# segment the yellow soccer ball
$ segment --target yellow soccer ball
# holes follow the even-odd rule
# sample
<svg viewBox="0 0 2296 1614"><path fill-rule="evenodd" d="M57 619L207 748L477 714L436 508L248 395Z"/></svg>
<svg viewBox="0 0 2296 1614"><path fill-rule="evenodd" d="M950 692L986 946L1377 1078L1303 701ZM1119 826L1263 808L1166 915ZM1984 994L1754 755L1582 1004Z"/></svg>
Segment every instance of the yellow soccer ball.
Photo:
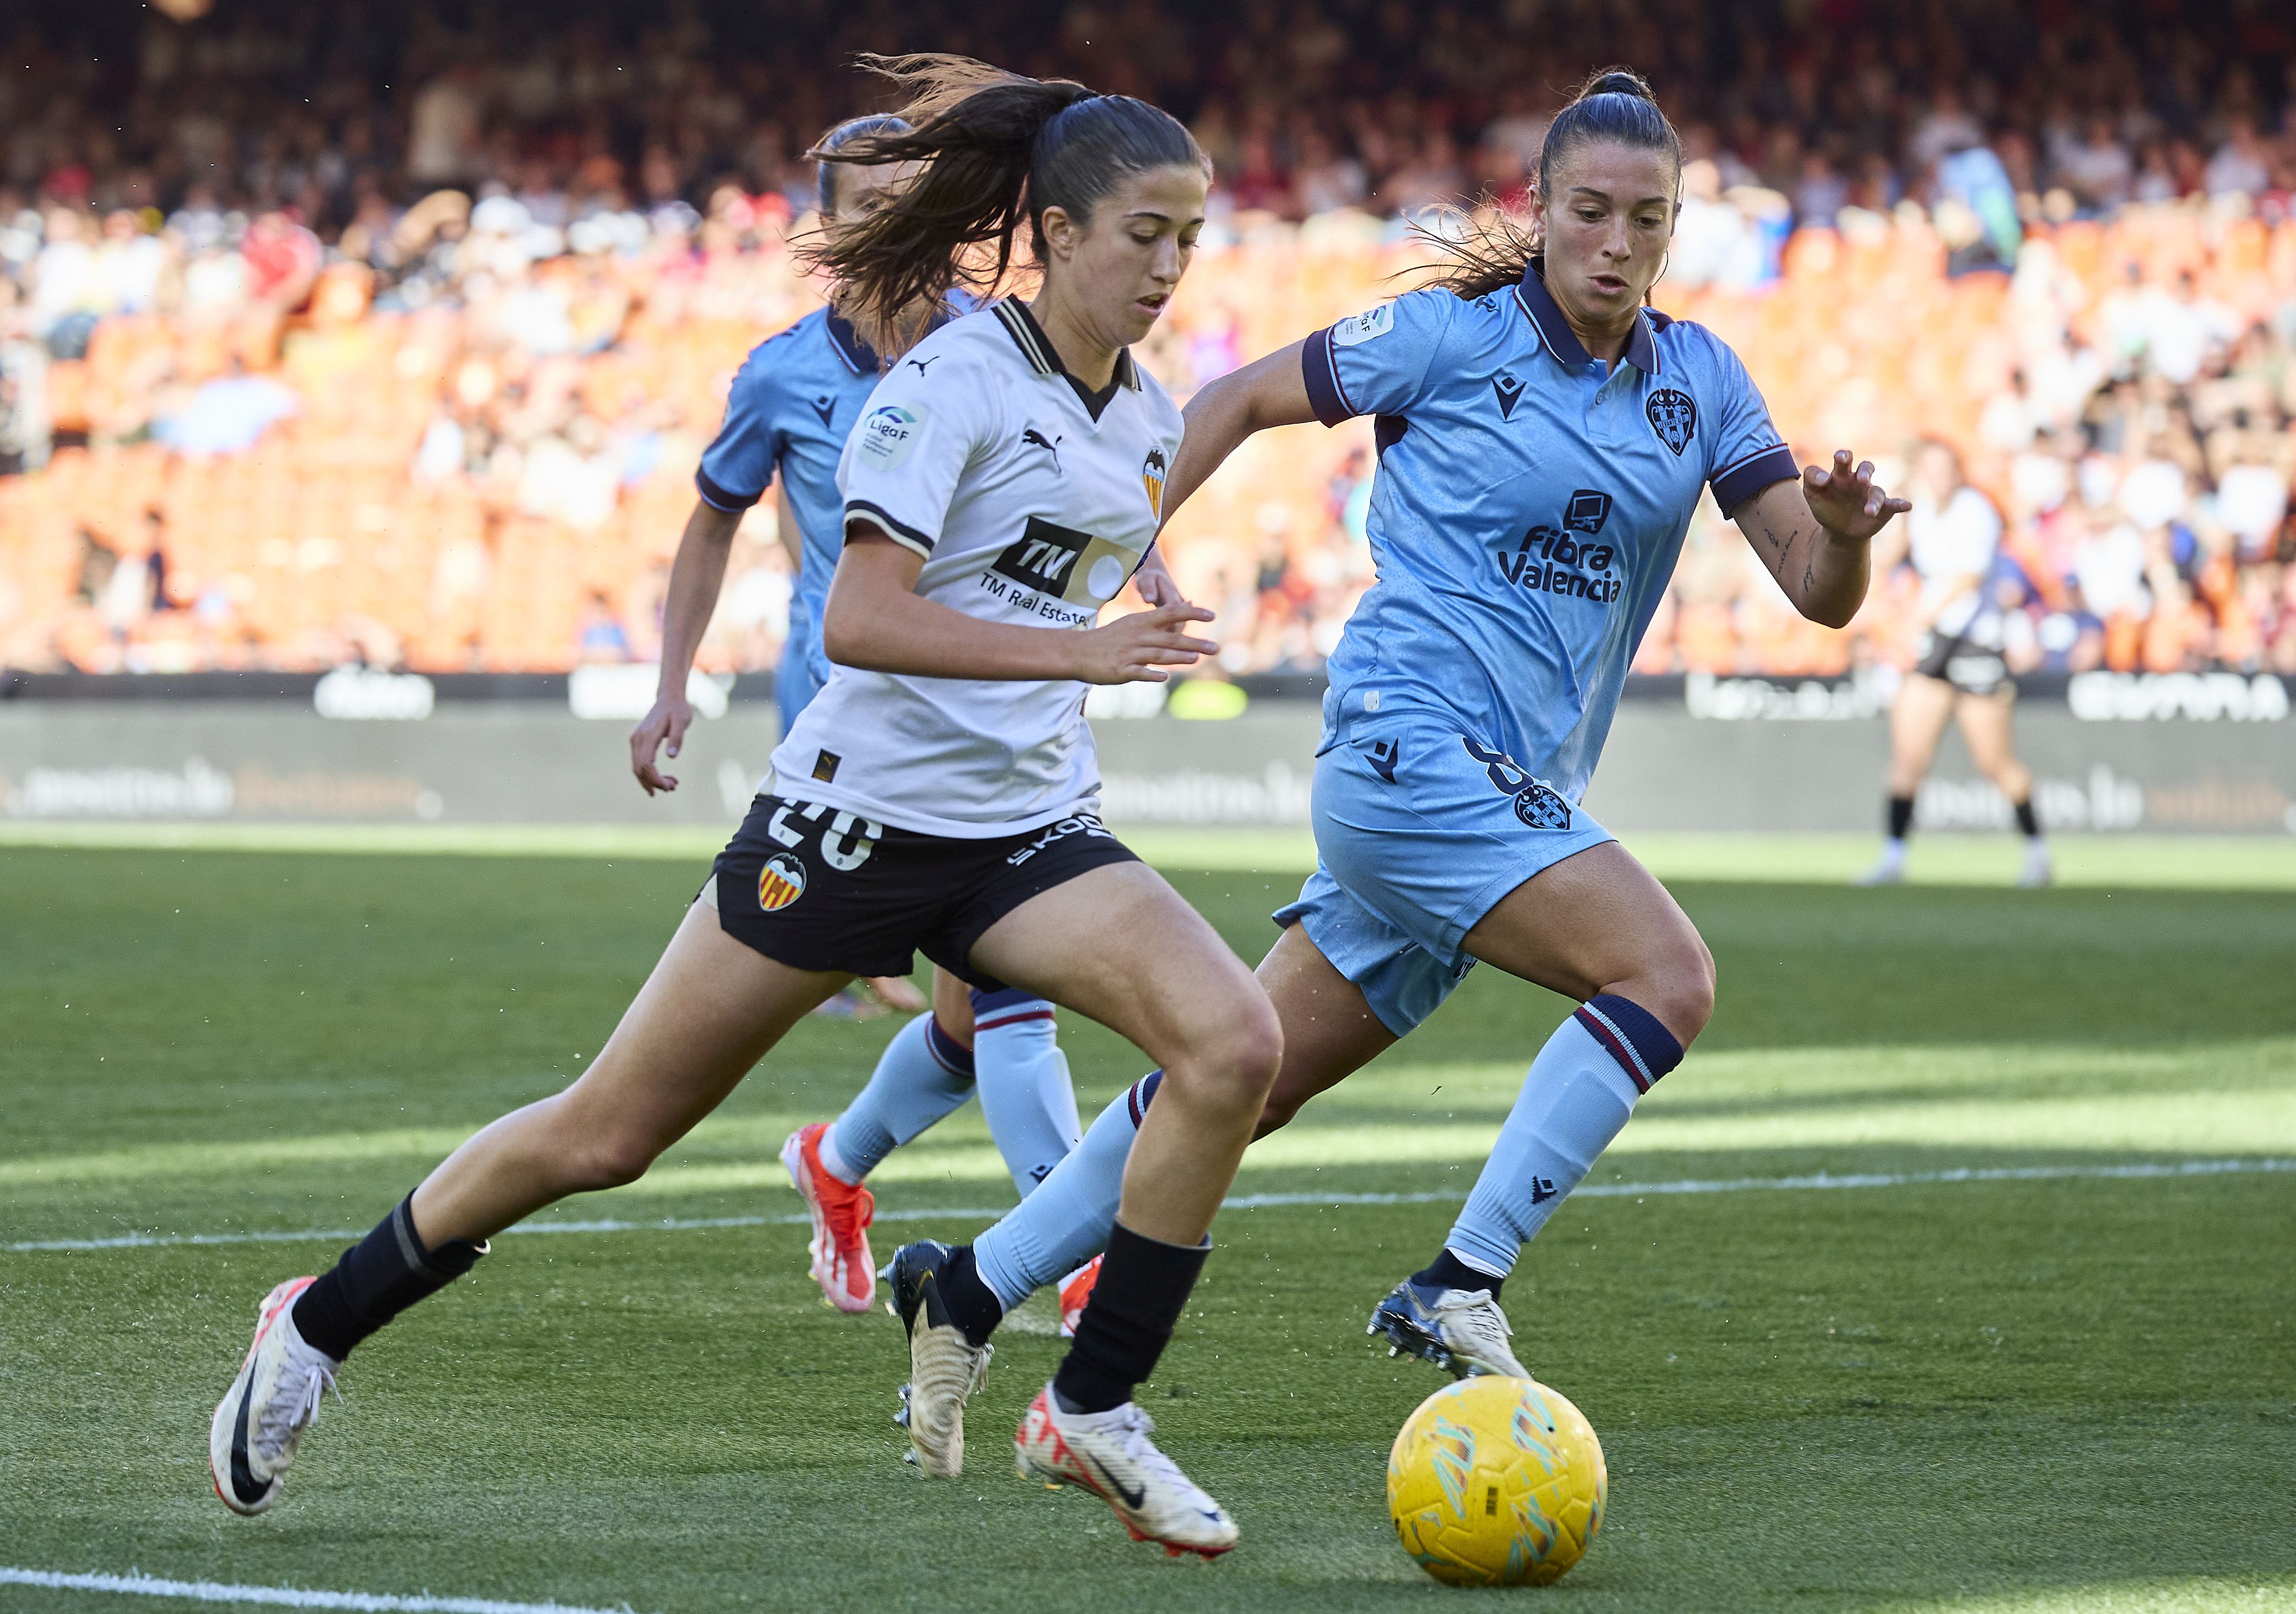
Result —
<svg viewBox="0 0 2296 1614"><path fill-rule="evenodd" d="M1387 1497L1402 1546L1436 1579L1455 1585L1544 1585L1556 1580L1579 1560L1600 1528L1608 1486L1600 1442L1585 1417L1562 1395L1531 1379L1480 1375L1455 1383L1428 1397L1407 1420L1394 1443L1388 1465Z"/></svg>

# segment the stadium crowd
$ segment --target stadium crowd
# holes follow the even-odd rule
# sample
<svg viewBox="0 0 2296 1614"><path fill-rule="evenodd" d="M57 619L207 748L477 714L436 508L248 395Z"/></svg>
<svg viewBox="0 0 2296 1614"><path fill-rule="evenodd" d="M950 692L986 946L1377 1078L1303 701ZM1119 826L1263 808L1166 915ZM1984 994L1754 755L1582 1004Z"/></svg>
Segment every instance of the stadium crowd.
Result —
<svg viewBox="0 0 2296 1614"><path fill-rule="evenodd" d="M916 38L1155 97L1193 119L1221 173L1205 251L1144 358L1177 393L1377 299L1429 251L1408 230L1477 195L1519 207L1546 111L1586 63L1620 57L1647 67L1686 135L1685 203L1660 307L1711 324L1739 348L1805 458L1846 442L1899 465L1919 436L1947 440L2006 523L1999 589L2018 669L2296 669L2296 238L2291 25L2271 9L1822 4L1776 8L1428 4L1029 4L626 8L477 4L463 8L301 7L221 0L111 38L55 5L33 5L0 74L0 666L105 671L340 663L530 670L650 655L670 554L732 370L750 346L817 302L787 250L813 202L804 138L873 95L866 79L819 64ZM1368 426L1262 441L1182 514L1166 545L1185 583L1222 611L1227 671L1313 671L1367 581ZM1889 579L1847 633L1803 623L1710 506L1644 649L1643 670L1822 674L1909 656L1911 588ZM772 665L790 586L770 500L750 519L704 661L718 670Z"/></svg>

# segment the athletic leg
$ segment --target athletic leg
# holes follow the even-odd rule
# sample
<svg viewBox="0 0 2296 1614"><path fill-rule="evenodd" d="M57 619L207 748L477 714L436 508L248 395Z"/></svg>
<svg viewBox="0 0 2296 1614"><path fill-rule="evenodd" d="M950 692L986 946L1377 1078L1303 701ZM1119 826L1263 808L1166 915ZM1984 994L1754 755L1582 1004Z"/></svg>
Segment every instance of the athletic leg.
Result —
<svg viewBox="0 0 2296 1614"><path fill-rule="evenodd" d="M211 1422L210 1466L217 1495L237 1512L260 1512L271 1505L325 1389L351 1348L405 1310L472 1268L492 1234L566 1195L629 1182L714 1107L795 1021L849 978L841 974L800 971L773 961L723 933L716 911L697 902L597 1059L569 1089L504 1116L466 1141L326 1273L279 1285L261 1305L256 1342Z"/></svg>
<svg viewBox="0 0 2296 1614"><path fill-rule="evenodd" d="M1918 672L1907 672L1902 682L1890 718L1890 757L1883 850L1880 861L1857 883L1863 885L1896 884L1903 879L1906 848L1917 793L1932 763L1938 745L1951 719L1957 693L1949 682Z"/></svg>
<svg viewBox="0 0 2296 1614"><path fill-rule="evenodd" d="M2010 803L2027 845L2019 884L2028 886L2047 885L2052 877L2051 857L2032 803L2032 772L2015 754L2013 733L2013 690L2006 689L1990 696L1964 695L1957 703L1956 714L1962 733L1980 771L1992 781Z"/></svg>
<svg viewBox="0 0 2296 1614"><path fill-rule="evenodd" d="M980 1236L967 1253L961 1250L943 1289L957 1320L976 1345L985 1342L1004 1313L1103 1248L1118 1216L1132 1144L1164 1077L1159 1070L1125 1090L1096 1117L1079 1146L1048 1175L1037 1191ZM1361 990L1332 965L1297 924L1284 929L1256 972L1275 1009L1282 1035L1282 1062L1253 1135L1260 1138L1287 1124L1308 1099L1343 1079L1398 1041L1371 1010Z"/></svg>

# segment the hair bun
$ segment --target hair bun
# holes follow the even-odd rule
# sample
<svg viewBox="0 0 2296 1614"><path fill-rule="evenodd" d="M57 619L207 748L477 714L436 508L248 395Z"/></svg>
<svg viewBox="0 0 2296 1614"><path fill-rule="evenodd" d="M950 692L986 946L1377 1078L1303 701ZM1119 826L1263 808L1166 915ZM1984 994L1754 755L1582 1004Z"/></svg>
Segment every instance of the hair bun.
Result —
<svg viewBox="0 0 2296 1614"><path fill-rule="evenodd" d="M1599 72L1588 79L1577 98L1583 101L1597 95L1616 94L1655 103L1657 98L1648 82L1639 74L1623 68L1614 68Z"/></svg>

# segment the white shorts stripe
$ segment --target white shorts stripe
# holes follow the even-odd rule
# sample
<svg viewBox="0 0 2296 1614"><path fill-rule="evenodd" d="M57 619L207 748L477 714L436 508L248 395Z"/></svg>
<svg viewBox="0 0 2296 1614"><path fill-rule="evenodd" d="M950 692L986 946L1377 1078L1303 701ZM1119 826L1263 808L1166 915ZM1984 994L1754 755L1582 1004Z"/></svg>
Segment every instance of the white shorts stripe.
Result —
<svg viewBox="0 0 2296 1614"><path fill-rule="evenodd" d="M1818 1173L1774 1178L1685 1179L1587 1184L1574 1190L1573 1198L1607 1198L1765 1191L1813 1191L1990 1182L2190 1178L2255 1173L2296 1173L2296 1159L2254 1157L2084 1166L1972 1167L1909 1173ZM132 1234L106 1237L20 1241L0 1244L0 1253L78 1252L135 1248L350 1241L364 1236L364 1230L329 1229L200 1234ZM653 1220L603 1219L525 1223L500 1235L659 1232L810 1224L808 1214ZM1459 1191L1343 1193L1322 1191L1247 1194L1226 1198L1222 1208L1232 1211L1301 1206L1392 1205L1461 1203L1466 1196ZM994 1221L1012 1208L1003 1207L927 1207L877 1210L876 1221Z"/></svg>
<svg viewBox="0 0 2296 1614"><path fill-rule="evenodd" d="M302 1609L357 1610L364 1614L627 1614L627 1603L617 1609L589 1608L551 1602L508 1601L487 1598L358 1593L161 1579L132 1571L126 1575L65 1573L0 1566L0 1585L17 1585L55 1590L158 1597L222 1604L280 1606Z"/></svg>

